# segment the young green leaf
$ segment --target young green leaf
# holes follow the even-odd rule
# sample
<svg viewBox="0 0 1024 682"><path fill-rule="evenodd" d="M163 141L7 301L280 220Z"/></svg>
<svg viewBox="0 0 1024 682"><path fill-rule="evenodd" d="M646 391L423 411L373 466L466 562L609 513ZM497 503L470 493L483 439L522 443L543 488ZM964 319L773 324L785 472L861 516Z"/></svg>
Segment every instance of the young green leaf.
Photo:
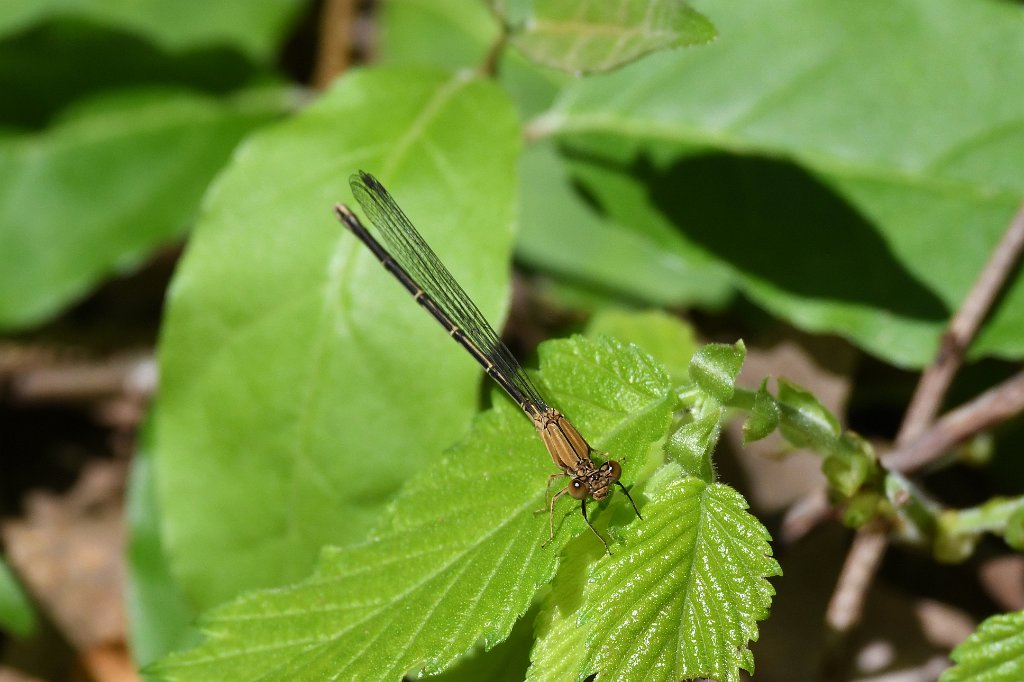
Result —
<svg viewBox="0 0 1024 682"><path fill-rule="evenodd" d="M735 381L745 357L745 346L741 340L734 345L722 344L708 344L699 349L692 357L689 368L689 377L698 388L719 403L725 403L733 394Z"/></svg>
<svg viewBox="0 0 1024 682"><path fill-rule="evenodd" d="M0 556L0 631L4 631L21 636L29 635L35 627L35 613L27 597L2 556Z"/></svg>
<svg viewBox="0 0 1024 682"><path fill-rule="evenodd" d="M210 637L201 647L164 659L153 671L169 679L271 680L340 679L399 680L407 671L438 672L482 641L487 648L507 637L514 621L526 611L538 587L551 580L561 547L572 534L582 533L593 547L602 548L585 525L576 504L561 503L556 510L557 539L546 547L549 517L544 511L544 480L554 467L527 419L507 400L499 399L492 410L481 415L467 438L408 484L371 540L341 549L325 549L314 577L293 586L249 594L208 614L201 625ZM599 449L610 449L623 465L627 484L650 443L664 436L675 401L664 372L635 348L609 340L593 341L578 337L570 341L549 343L542 346L543 380L552 397ZM629 504L618 494L611 503L619 507Z"/></svg>
<svg viewBox="0 0 1024 682"><path fill-rule="evenodd" d="M943 673L938 682L1017 682L1024 678L1024 611L995 615L985 620L977 630L953 650L951 657L956 664Z"/></svg>
<svg viewBox="0 0 1024 682"><path fill-rule="evenodd" d="M764 379L754 395L753 404L749 416L742 426L743 442L747 444L764 438L776 429L781 419L781 409L777 401L767 390L767 379Z"/></svg>
<svg viewBox="0 0 1024 682"><path fill-rule="evenodd" d="M712 456L714 448L719 439L721 428L722 408L711 409L692 421L680 426L670 437L666 450L672 455L672 459L680 465L685 475L694 476L708 483L714 482L715 472Z"/></svg>
<svg viewBox="0 0 1024 682"><path fill-rule="evenodd" d="M789 442L798 447L807 447L826 453L835 452L842 430L838 420L812 393L792 383L780 378L778 382L778 403L781 411L780 432Z"/></svg>
<svg viewBox="0 0 1024 682"><path fill-rule="evenodd" d="M709 20L679 0L546 0L534 4L532 15L526 18L525 27L513 35L513 44L530 58L541 64L572 73L592 73L609 71L651 52L665 48L706 43L714 39L716 30Z"/></svg>
<svg viewBox="0 0 1024 682"><path fill-rule="evenodd" d="M587 578L561 573L549 600L548 626L542 629L529 679L581 679L593 673L610 680L674 680L705 676L726 682L739 681L739 668L753 671L753 660L747 642L758 639L757 621L767 616L774 590L765 578L780 574L780 568L771 555L768 533L756 518L746 512L746 503L735 491L721 484L709 484L694 477L680 477L677 467L669 482L644 508L644 523L633 524L623 531L624 545L611 556L600 559ZM569 647L559 643L569 637Z"/></svg>

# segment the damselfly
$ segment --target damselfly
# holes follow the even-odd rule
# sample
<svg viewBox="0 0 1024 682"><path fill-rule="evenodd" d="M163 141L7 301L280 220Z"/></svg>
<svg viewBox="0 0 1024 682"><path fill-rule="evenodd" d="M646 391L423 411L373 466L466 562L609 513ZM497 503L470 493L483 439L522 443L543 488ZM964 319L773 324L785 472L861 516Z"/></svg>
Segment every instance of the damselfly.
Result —
<svg viewBox="0 0 1024 682"><path fill-rule="evenodd" d="M341 222L356 235L413 296L484 369L487 374L517 403L532 421L553 461L562 470L548 477L545 499L549 522L549 543L554 535L554 510L556 501L566 494L581 502L581 512L586 523L608 549L607 543L588 518L586 505L588 498L603 500L610 494L612 485L618 485L626 495L638 517L640 513L628 492L620 481L621 467L617 461L608 459L598 466L590 457L595 452L566 416L546 403L524 370L476 306L411 223L385 188L370 174L361 172L349 178L353 194L380 234L387 248L372 235L348 207L338 204L335 209ZM569 484L549 499L551 480L564 476L571 478Z"/></svg>

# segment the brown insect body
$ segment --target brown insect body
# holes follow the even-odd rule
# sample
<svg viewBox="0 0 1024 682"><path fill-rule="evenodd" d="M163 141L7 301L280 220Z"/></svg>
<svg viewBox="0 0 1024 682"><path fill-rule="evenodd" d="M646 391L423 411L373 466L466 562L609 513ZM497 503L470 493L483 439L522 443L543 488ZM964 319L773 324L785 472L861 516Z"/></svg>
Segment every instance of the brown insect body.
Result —
<svg viewBox="0 0 1024 682"><path fill-rule="evenodd" d="M554 505L561 496L568 494L575 499L580 500L582 513L586 522L608 548L607 543L591 524L586 511L586 500L589 496L598 501L605 499L609 495L612 485L620 483L621 467L617 461L609 460L597 467L590 456L593 450L589 444L570 421L556 409L548 407L540 411L528 411L541 438L553 461L563 472L549 475L546 500L550 491L551 480L560 476L568 476L572 478L567 486L553 496L547 504L549 515L549 543L554 534L553 521ZM626 493L638 516L641 516L630 496Z"/></svg>

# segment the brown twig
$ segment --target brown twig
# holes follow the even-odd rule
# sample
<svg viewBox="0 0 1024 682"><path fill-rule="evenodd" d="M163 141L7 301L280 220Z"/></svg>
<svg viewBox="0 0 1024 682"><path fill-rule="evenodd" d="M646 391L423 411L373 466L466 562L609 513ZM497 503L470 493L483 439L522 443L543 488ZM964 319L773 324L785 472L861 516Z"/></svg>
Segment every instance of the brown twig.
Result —
<svg viewBox="0 0 1024 682"><path fill-rule="evenodd" d="M903 473L908 473L935 459L955 445L980 432L1004 421L1024 411L1024 370L967 403L947 413L924 434L906 444L891 451L882 457L882 463L886 468Z"/></svg>
<svg viewBox="0 0 1024 682"><path fill-rule="evenodd" d="M883 458L883 462L896 470L904 471L921 466L970 434L1004 419L1022 408L1014 408L1014 401L1024 400L1024 375L1019 375L947 415L929 432L955 374L961 365L966 351L1018 261L1024 246L1024 203L1011 221L1003 237L943 335L936 357L922 375L896 438L897 449ZM865 598L888 543L883 529L867 528L858 534L848 553L827 610L825 623L840 635L852 629L859 620Z"/></svg>
<svg viewBox="0 0 1024 682"><path fill-rule="evenodd" d="M1019 260L1024 246L1024 205L1022 205L1010 223L1004 235L963 303L952 319L942 339L936 356L922 375L904 418L896 439L897 447L902 446L926 430L935 419L954 375L962 363L966 351L999 293Z"/></svg>
<svg viewBox="0 0 1024 682"><path fill-rule="evenodd" d="M868 590L883 555L886 543L886 536L880 528L866 527L859 531L853 542L839 577L837 587L829 603L826 614L826 622L835 632L846 632L859 621L863 608L863 596Z"/></svg>
<svg viewBox="0 0 1024 682"><path fill-rule="evenodd" d="M84 401L95 401L123 395L136 396L145 399L152 395L156 388L156 364L151 352L137 353L126 353L111 358L100 360L80 360L26 369L13 375L10 379L10 393L13 400L22 403Z"/></svg>
<svg viewBox="0 0 1024 682"><path fill-rule="evenodd" d="M323 90L339 75L349 67L357 4L354 0L325 0L320 18L318 48L313 78L313 85L318 90Z"/></svg>

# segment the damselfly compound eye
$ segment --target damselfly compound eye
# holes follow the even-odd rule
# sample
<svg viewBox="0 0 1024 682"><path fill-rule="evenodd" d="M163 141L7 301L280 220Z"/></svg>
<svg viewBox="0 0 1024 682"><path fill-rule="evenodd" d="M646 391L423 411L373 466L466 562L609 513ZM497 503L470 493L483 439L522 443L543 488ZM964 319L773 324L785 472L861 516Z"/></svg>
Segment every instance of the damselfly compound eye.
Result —
<svg viewBox="0 0 1024 682"><path fill-rule="evenodd" d="M589 495L590 490L587 484L578 480L574 480L568 485L568 490L571 497L578 500L584 499Z"/></svg>
<svg viewBox="0 0 1024 682"><path fill-rule="evenodd" d="M603 466L608 468L609 474L608 473L609 483L616 483L620 479L621 473L621 466L616 460L610 460L603 465Z"/></svg>

